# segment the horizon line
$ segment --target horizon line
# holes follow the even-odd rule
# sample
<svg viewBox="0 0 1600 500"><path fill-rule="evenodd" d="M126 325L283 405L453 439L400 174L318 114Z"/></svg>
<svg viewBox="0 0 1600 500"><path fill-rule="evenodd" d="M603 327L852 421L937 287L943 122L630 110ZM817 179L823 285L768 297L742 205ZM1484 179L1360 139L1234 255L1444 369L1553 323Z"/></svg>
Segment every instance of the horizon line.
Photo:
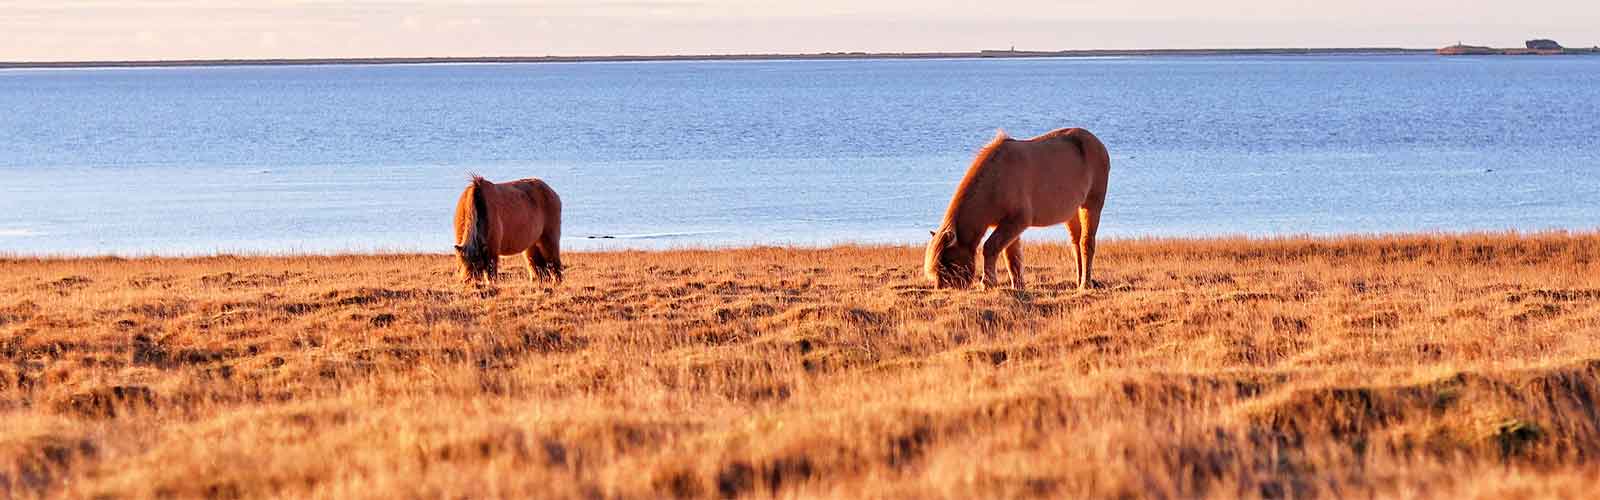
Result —
<svg viewBox="0 0 1600 500"><path fill-rule="evenodd" d="M0 61L0 69L69 68L251 66L284 65L389 65L412 64L486 63L644 62L655 61L796 60L909 59L1010 58L1057 58L1111 56L1205 55L1273 55L1432 54L1438 49L1392 47L1276 47L1270 48L1121 49L1076 49L1049 51L1005 49L944 52L939 51L901 52L838 51L799 53L657 54L630 54L587 56L546 55L542 56L466 56L250 58L157 59L34 61Z"/></svg>

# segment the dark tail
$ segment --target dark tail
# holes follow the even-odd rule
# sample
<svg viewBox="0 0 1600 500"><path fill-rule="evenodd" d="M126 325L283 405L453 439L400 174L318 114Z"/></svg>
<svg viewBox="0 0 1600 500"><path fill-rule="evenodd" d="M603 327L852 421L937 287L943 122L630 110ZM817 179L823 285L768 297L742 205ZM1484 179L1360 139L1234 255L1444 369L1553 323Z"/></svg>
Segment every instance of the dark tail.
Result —
<svg viewBox="0 0 1600 500"><path fill-rule="evenodd" d="M488 240L489 222L490 213L483 190L492 188L492 183L478 175L473 175L471 185L473 204L473 241L482 248L486 248Z"/></svg>
<svg viewBox="0 0 1600 500"><path fill-rule="evenodd" d="M1108 172L1110 165L1109 152L1103 143L1093 134L1086 129L1078 128L1073 128L1066 131L1063 138L1072 142L1077 146L1086 164L1095 167L1101 167ZM1101 179L1102 184L1105 179Z"/></svg>
<svg viewBox="0 0 1600 500"><path fill-rule="evenodd" d="M1109 169L1109 154L1105 146L1098 138L1086 129L1078 128L1067 129L1061 137L1077 145L1086 163L1093 165L1103 164Z"/></svg>

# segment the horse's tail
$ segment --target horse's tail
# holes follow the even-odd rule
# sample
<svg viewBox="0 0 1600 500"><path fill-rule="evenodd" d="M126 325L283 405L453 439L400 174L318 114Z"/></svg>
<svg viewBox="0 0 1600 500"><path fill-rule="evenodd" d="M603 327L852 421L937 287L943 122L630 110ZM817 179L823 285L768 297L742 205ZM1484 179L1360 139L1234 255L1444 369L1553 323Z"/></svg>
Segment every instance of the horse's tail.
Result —
<svg viewBox="0 0 1600 500"><path fill-rule="evenodd" d="M472 209L470 213L470 233L467 240L480 248L486 248L489 240L490 214L484 191L492 188L492 183L480 176L473 174L471 178L471 183L468 188L472 199Z"/></svg>
<svg viewBox="0 0 1600 500"><path fill-rule="evenodd" d="M1109 169L1110 160L1108 151L1104 144L1093 134L1086 129L1078 128L1073 128L1065 131L1062 137L1078 146L1086 163L1092 166L1104 166Z"/></svg>
<svg viewBox="0 0 1600 500"><path fill-rule="evenodd" d="M1080 128L1073 128L1066 131L1063 138L1076 144L1086 165L1093 170L1097 177L1091 185L1090 197L1103 199L1107 188L1110 164L1109 152L1101 140L1088 130Z"/></svg>

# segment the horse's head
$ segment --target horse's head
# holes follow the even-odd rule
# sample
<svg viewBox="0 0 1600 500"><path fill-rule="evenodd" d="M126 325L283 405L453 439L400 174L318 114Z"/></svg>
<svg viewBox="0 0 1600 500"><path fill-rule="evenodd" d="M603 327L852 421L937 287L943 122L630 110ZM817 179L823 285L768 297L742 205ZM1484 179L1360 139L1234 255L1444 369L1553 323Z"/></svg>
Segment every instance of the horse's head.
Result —
<svg viewBox="0 0 1600 500"><path fill-rule="evenodd" d="M954 228L945 227L931 233L932 237L926 249L924 271L927 278L938 288L966 288L971 286L975 279L976 249L959 244Z"/></svg>
<svg viewBox="0 0 1600 500"><path fill-rule="evenodd" d="M462 276L465 281L492 280L497 274L498 257L488 252L480 245L470 243L466 245L456 245L454 249L459 261Z"/></svg>

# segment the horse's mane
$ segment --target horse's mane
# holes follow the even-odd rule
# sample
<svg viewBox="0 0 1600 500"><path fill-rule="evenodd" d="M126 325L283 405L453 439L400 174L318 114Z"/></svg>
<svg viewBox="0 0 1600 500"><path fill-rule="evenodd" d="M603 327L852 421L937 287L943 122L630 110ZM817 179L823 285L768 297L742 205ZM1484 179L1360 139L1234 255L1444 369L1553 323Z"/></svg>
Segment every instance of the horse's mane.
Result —
<svg viewBox="0 0 1600 500"><path fill-rule="evenodd" d="M1004 130L997 130L995 137L979 151L957 188L939 228L934 231L933 238L925 255L924 272L931 279L936 279L937 267L948 245L957 245L956 219L965 201L982 175L985 167L999 153L1000 147L1012 139Z"/></svg>
<svg viewBox="0 0 1600 500"><path fill-rule="evenodd" d="M1007 141L1012 139L1007 132L1002 129L997 129L995 135L990 142L980 149L973 164L975 166L986 163L990 157L994 155L999 146Z"/></svg>
<svg viewBox="0 0 1600 500"><path fill-rule="evenodd" d="M984 166L988 164L999 151L1000 147L1012 139L1003 129L997 131L993 139L980 149L957 188L946 213L945 225L949 225L954 216L972 188L979 178Z"/></svg>

